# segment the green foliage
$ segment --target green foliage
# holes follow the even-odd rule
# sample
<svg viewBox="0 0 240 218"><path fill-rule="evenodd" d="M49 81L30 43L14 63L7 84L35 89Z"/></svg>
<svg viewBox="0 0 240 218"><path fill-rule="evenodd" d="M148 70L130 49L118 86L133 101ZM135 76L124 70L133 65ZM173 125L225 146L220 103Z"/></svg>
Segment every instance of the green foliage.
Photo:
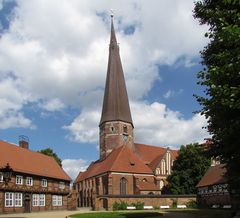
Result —
<svg viewBox="0 0 240 218"><path fill-rule="evenodd" d="M121 201L119 202L114 202L113 205L113 209L114 211L119 210L126 210L127 208L127 206L132 206L136 207L136 210L143 210L144 206L144 203L143 202L139 202L128 204L127 202Z"/></svg>
<svg viewBox="0 0 240 218"><path fill-rule="evenodd" d="M55 152L52 152L54 151L50 148L45 148L47 149L43 149L37 152L53 157L59 165L61 168L62 166L62 161Z"/></svg>
<svg viewBox="0 0 240 218"><path fill-rule="evenodd" d="M204 150L202 146L198 144L190 144L185 146L181 146L178 157L177 158L174 162L172 170L172 174L167 178L168 183L169 183L167 187L169 193L174 194L196 194L197 191L196 186L206 171L209 167L211 162L210 158L206 157Z"/></svg>
<svg viewBox="0 0 240 218"><path fill-rule="evenodd" d="M195 2L194 17L200 20L200 24L207 24L210 30L204 35L211 40L201 53L202 57L202 64L206 66L198 75L200 85L204 86L206 96L196 96L198 102L202 105L201 114L205 115L208 120L207 128L212 137L213 143L209 150L209 155L215 157L219 157L222 163L225 163L228 171L228 178L231 189L239 189L240 179L240 148L239 150L240 140L239 134L240 126L240 45L240 12L239 10L240 4L239 0L204 0Z"/></svg>
<svg viewBox="0 0 240 218"><path fill-rule="evenodd" d="M113 208L114 212L116 210L126 210L128 205L126 202L122 201L118 202L114 202L113 204Z"/></svg>
<svg viewBox="0 0 240 218"><path fill-rule="evenodd" d="M192 200L187 203L187 208L191 208L194 209L198 208L197 202L194 200Z"/></svg>
<svg viewBox="0 0 240 218"><path fill-rule="evenodd" d="M135 202L137 203L132 203L131 206L135 206L136 208L136 210L143 210L144 208L144 203L142 202Z"/></svg>

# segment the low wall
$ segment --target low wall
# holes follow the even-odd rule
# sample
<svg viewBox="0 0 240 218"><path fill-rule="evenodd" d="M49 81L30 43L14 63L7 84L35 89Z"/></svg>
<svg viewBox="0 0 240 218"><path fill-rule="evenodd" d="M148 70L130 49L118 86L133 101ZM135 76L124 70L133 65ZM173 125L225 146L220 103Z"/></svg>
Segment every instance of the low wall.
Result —
<svg viewBox="0 0 240 218"><path fill-rule="evenodd" d="M145 206L149 206L158 207L161 205L167 205L171 206L174 204L180 205L183 204L187 204L187 203L192 201L196 201L196 195L124 195L126 196L118 195L102 195L96 197L95 208L93 209L98 210L104 209L111 210L112 210L112 206L114 202L119 202L123 201L129 204L133 203L142 202L143 202Z"/></svg>

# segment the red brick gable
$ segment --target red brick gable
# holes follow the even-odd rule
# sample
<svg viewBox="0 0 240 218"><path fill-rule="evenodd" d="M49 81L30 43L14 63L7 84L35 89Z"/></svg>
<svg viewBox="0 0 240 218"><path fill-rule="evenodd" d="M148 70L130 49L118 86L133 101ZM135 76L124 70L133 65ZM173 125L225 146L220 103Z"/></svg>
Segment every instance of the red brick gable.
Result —
<svg viewBox="0 0 240 218"><path fill-rule="evenodd" d="M66 181L70 181L71 179L65 172L57 163L53 158L43 154L22 148L18 146L2 141L0 141L0 168L5 167L9 162L10 167L16 172L18 172L47 177L64 180Z"/></svg>

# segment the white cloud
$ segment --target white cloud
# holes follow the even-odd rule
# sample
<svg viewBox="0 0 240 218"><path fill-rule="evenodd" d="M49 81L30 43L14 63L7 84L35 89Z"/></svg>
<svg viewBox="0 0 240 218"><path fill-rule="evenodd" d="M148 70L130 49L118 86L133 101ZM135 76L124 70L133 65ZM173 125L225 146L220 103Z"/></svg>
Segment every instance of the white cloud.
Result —
<svg viewBox="0 0 240 218"><path fill-rule="evenodd" d="M131 102L131 107L134 125L135 127L135 141L141 143L145 143L154 145L159 146L173 146L195 142L203 142L205 138L209 137L209 136L205 129L201 128L206 125L206 119L202 116L198 114L194 115L192 118L186 119L182 116L180 112L176 111L170 110L166 105L155 102L151 104L144 102ZM97 124L100 119L100 110L83 111L69 126L64 127L70 131L70 136L71 140L78 142L86 142L97 143L99 138Z"/></svg>
<svg viewBox="0 0 240 218"><path fill-rule="evenodd" d="M64 159L62 162L63 169L65 170L67 174L71 177L73 181L75 180L77 176L80 171L85 171L89 163L85 160L81 159Z"/></svg>
<svg viewBox="0 0 240 218"><path fill-rule="evenodd" d="M173 111L166 107L166 105L155 102L151 104L136 102L132 103L132 113L135 126L135 141L142 143L146 143L154 145L165 146L172 146L190 143L193 142L203 142L205 137L206 138L210 136L205 129L201 129L204 125L205 127L207 123L205 118L199 114L195 114L192 118L186 119L177 111Z"/></svg>
<svg viewBox="0 0 240 218"><path fill-rule="evenodd" d="M179 89L178 91L170 90L169 90L162 96L166 99L170 99L168 98L174 97L180 95L183 91L183 89Z"/></svg>
<svg viewBox="0 0 240 218"><path fill-rule="evenodd" d="M85 110L76 118L74 120L69 126L65 126L62 128L69 130L70 134L68 137L72 141L93 143L98 141L98 122L100 121L100 108L98 108L99 110L93 109Z"/></svg>
<svg viewBox="0 0 240 218"><path fill-rule="evenodd" d="M44 109L51 112L63 110L61 109L64 109L65 105L61 102L62 101L56 98L52 99L50 99L50 100L40 104L39 106Z"/></svg>

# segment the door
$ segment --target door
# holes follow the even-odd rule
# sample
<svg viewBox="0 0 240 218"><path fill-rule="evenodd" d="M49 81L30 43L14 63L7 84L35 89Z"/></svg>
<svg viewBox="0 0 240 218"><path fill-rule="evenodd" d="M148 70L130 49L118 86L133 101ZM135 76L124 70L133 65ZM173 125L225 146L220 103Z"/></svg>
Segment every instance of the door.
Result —
<svg viewBox="0 0 240 218"><path fill-rule="evenodd" d="M26 213L30 213L31 211L31 206L30 195L29 194L25 194L24 203L24 212Z"/></svg>

